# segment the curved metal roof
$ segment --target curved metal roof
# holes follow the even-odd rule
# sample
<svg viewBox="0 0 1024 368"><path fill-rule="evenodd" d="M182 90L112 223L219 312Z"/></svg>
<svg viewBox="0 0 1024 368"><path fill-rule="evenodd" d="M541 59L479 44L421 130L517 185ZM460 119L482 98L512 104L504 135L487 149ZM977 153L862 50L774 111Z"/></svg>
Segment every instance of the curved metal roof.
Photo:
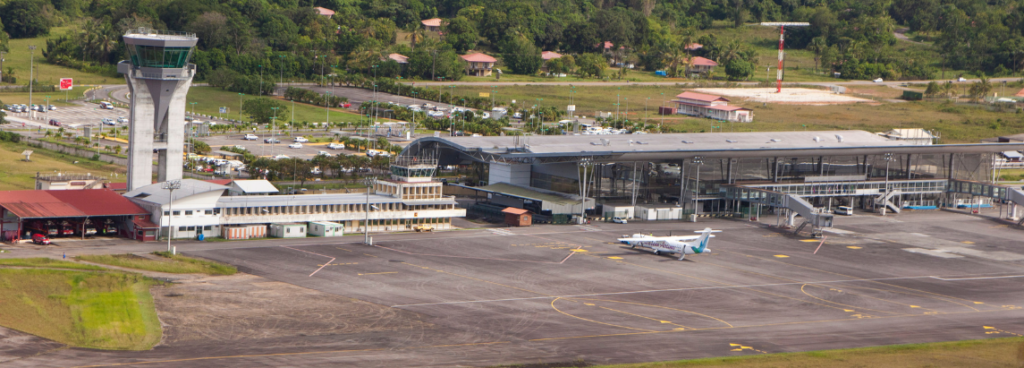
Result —
<svg viewBox="0 0 1024 368"><path fill-rule="evenodd" d="M583 157L590 157L599 162L639 160L676 160L695 156L714 157L765 157L795 155L857 155L891 153L937 154L942 153L990 153L1024 149L1024 143L1010 143L916 145L911 142L891 140L866 131L850 130L843 131L761 132L600 135L504 136L460 137L432 137L420 138L407 146L403 154L416 154L436 148L445 148L459 152L479 161L503 161L536 162Z"/></svg>

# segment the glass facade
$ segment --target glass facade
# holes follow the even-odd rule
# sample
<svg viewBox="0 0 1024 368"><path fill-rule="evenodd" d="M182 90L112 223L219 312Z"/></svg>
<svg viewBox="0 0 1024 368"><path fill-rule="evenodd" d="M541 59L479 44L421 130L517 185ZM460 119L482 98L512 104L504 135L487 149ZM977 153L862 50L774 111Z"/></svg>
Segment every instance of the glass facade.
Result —
<svg viewBox="0 0 1024 368"><path fill-rule="evenodd" d="M127 49L130 55L131 61L134 66L140 67L163 68L184 68L188 63L191 53L192 47L168 47L132 45L128 45Z"/></svg>
<svg viewBox="0 0 1024 368"><path fill-rule="evenodd" d="M435 169L433 167L429 168L409 168L398 166L392 165L390 168L392 174L402 177L432 177Z"/></svg>

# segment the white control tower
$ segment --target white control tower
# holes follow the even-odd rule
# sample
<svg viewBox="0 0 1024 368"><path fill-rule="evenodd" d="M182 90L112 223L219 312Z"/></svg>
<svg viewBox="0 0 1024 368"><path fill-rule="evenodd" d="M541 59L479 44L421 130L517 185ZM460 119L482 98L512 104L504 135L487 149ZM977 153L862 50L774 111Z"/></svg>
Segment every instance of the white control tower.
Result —
<svg viewBox="0 0 1024 368"><path fill-rule="evenodd" d="M118 63L118 73L124 74L131 93L130 98L128 169L127 189L131 191L153 183L153 171L152 156L155 151L158 157L157 182L182 179L185 129L186 96L195 73L195 65L188 63L199 39L193 34L156 31L140 28L126 32L123 38L131 59Z"/></svg>

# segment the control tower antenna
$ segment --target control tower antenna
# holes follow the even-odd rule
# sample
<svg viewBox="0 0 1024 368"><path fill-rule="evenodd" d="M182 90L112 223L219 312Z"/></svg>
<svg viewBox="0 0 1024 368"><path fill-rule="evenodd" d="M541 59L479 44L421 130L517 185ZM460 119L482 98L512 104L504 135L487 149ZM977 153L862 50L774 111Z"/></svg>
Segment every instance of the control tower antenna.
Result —
<svg viewBox="0 0 1024 368"><path fill-rule="evenodd" d="M780 32L778 60L777 79L777 93L781 93L781 85L783 77L784 46L784 33L785 27L806 27L811 25L807 22L763 22L759 25L766 26L779 27Z"/></svg>

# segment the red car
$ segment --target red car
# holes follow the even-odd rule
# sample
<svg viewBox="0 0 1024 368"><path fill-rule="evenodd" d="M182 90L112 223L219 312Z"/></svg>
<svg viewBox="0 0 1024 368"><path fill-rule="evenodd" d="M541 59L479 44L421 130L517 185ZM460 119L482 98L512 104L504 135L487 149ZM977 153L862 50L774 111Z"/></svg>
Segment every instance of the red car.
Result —
<svg viewBox="0 0 1024 368"><path fill-rule="evenodd" d="M339 103L339 107L346 108L350 108L351 106L351 104L346 102L347 103Z"/></svg>
<svg viewBox="0 0 1024 368"><path fill-rule="evenodd" d="M45 245L50 245L51 243L50 241L45 235L36 233L38 234L32 234L32 242L36 244Z"/></svg>

